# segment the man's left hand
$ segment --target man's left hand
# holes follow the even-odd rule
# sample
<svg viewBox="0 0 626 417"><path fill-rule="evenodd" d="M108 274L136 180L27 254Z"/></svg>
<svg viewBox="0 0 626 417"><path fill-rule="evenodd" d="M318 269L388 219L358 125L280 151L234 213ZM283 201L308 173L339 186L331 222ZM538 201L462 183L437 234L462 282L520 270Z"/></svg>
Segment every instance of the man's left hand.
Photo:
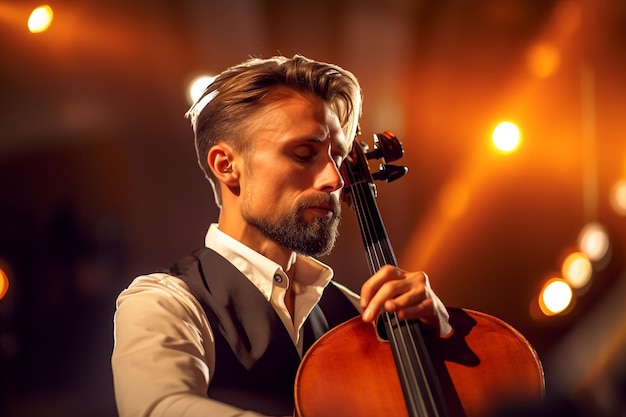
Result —
<svg viewBox="0 0 626 417"><path fill-rule="evenodd" d="M379 311L383 308L388 312L395 312L400 320L407 320L418 319L436 329L439 329L439 320L426 272L407 272L390 265L385 265L364 283L361 289L361 307L363 307L362 317L363 321L370 322L377 318Z"/></svg>

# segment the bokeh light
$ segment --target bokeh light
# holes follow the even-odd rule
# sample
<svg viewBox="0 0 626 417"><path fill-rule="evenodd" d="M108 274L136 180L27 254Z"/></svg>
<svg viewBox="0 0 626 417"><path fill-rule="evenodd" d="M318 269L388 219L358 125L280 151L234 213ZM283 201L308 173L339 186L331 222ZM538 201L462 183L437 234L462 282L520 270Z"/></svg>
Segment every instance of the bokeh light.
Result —
<svg viewBox="0 0 626 417"><path fill-rule="evenodd" d="M608 252L609 248L609 240L608 235L604 227L600 224L596 222L591 222L584 227L579 234L578 241L578 248L593 262L597 262L603 259Z"/></svg>
<svg viewBox="0 0 626 417"><path fill-rule="evenodd" d="M555 277L547 281L539 295L539 306L542 312L547 316L557 315L566 311L571 304L573 297L573 291L569 284L562 278Z"/></svg>
<svg viewBox="0 0 626 417"><path fill-rule="evenodd" d="M593 270L591 262L587 256L581 252L573 252L567 256L562 265L562 273L565 280L575 289L579 289L585 287L590 282Z"/></svg>
<svg viewBox="0 0 626 417"><path fill-rule="evenodd" d="M0 269L0 300L5 296L8 290L9 286L9 279L7 274L1 267Z"/></svg>
<svg viewBox="0 0 626 417"><path fill-rule="evenodd" d="M513 151L518 148L521 138L521 134L519 129L513 122L504 121L497 125L492 134L492 139L493 143L498 150L508 153Z"/></svg>
<svg viewBox="0 0 626 417"><path fill-rule="evenodd" d="M31 33L39 33L47 30L51 24L53 19L53 12L52 8L48 5L42 5L33 10L28 20L28 27Z"/></svg>
<svg viewBox="0 0 626 417"><path fill-rule="evenodd" d="M611 189L610 194L610 204L615 213L621 216L626 216L626 178L618 180Z"/></svg>
<svg viewBox="0 0 626 417"><path fill-rule="evenodd" d="M527 55L527 65L531 73L540 78L546 78L553 75L558 71L560 64L560 52L554 44L545 42L535 44L531 47Z"/></svg>
<svg viewBox="0 0 626 417"><path fill-rule="evenodd" d="M206 75L200 75L193 79L189 84L187 91L187 96L188 104L191 105L197 101L204 91L209 84L214 80L214 76Z"/></svg>

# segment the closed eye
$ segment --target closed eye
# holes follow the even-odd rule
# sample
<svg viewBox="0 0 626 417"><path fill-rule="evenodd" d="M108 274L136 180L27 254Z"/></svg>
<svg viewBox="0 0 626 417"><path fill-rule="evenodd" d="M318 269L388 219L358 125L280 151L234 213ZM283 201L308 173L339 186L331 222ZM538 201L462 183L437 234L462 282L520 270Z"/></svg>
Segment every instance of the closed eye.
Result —
<svg viewBox="0 0 626 417"><path fill-rule="evenodd" d="M311 146L307 145L302 145L295 148L293 152L293 155L296 160L303 162L307 162L313 159L317 153Z"/></svg>
<svg viewBox="0 0 626 417"><path fill-rule="evenodd" d="M323 141L319 140L313 140L295 147L292 152L293 156L297 161L304 162L309 162L319 155L323 150ZM337 167L340 167L347 155L339 147L328 151L332 155L330 155Z"/></svg>

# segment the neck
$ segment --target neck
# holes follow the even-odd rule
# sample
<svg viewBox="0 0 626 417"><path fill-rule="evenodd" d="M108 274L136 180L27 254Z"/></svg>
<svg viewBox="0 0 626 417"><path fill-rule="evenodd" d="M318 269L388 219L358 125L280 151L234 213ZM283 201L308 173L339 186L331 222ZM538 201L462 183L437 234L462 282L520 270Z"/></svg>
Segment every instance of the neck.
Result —
<svg viewBox="0 0 626 417"><path fill-rule="evenodd" d="M219 220L218 225L220 230L254 250L269 259L275 262L281 266L283 270L289 273L296 259L295 254L290 250L278 244L267 237L257 229L247 224L242 227L234 227L227 222Z"/></svg>

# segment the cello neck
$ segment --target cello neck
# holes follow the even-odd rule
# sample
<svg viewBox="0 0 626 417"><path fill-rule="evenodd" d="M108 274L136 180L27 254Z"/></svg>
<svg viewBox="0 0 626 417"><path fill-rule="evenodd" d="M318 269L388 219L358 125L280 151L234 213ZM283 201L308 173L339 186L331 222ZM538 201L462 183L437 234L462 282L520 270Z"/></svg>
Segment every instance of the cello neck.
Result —
<svg viewBox="0 0 626 417"><path fill-rule="evenodd" d="M419 321L411 321L399 320L396 314L381 309L378 328L382 338L389 341L403 392L409 417L447 417L448 413L445 406L444 396L424 342ZM383 157L391 152L393 158L399 158L402 154L401 144L389 131L375 136L375 141L378 145L373 152L366 154L366 146L355 141L352 151L342 166L342 174L346 183L344 199L353 209L356 215L365 249L369 270L372 275L384 265L398 266L397 261L376 202L376 188L374 182L374 176L370 174L367 161L368 157ZM388 181L398 178L406 172L406 168L387 165L382 165L377 177Z"/></svg>
<svg viewBox="0 0 626 417"><path fill-rule="evenodd" d="M375 199L375 191L372 184L362 182L355 185L356 189L353 189L353 195L358 200L352 204L356 215L368 262L369 272L373 274L384 265L389 265L398 266L397 260L377 205Z"/></svg>

